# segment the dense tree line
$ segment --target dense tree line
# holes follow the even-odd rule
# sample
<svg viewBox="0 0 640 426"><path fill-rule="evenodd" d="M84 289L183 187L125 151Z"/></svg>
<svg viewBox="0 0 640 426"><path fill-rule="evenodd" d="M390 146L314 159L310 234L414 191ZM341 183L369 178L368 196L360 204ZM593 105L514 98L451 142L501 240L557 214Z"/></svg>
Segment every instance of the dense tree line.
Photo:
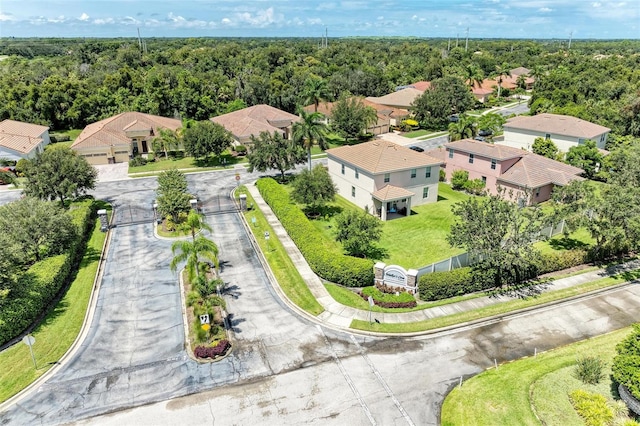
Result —
<svg viewBox="0 0 640 426"><path fill-rule="evenodd" d="M49 125L52 129L81 128L87 124L123 111L132 110L185 119L201 120L249 105L264 103L295 113L298 106L309 103L309 81L324 81L322 91L329 100L336 100L345 92L360 96L381 96L400 86L417 81L456 76L466 84L481 75L485 77L495 76L505 69L524 66L532 70L537 80L532 101L534 112L547 111L575 115L612 128L618 134L640 135L640 98L638 94L640 77L639 41L574 41L569 52L565 41L470 40L468 50L450 45L445 39L333 39L327 48L319 49L316 39L202 39L148 39L146 53L141 53L136 39L9 39L0 46L0 55L11 55L0 63L0 119L8 118Z"/></svg>

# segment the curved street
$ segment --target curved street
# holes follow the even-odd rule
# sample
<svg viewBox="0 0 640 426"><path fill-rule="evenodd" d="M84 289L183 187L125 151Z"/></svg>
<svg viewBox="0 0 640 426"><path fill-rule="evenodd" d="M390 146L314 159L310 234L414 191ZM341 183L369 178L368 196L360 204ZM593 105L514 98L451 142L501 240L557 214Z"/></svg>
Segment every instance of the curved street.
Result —
<svg viewBox="0 0 640 426"><path fill-rule="evenodd" d="M227 286L225 296L233 333L233 353L216 363L197 363L186 356L178 276L169 270L171 242L154 237L151 223L114 227L91 327L87 336L74 355L43 385L0 414L2 424L55 424L75 422L102 424L258 424L437 424L443 397L459 381L494 365L624 327L640 318L640 289L635 283L594 296L467 328L413 338L380 338L350 334L300 316L277 296L236 212L206 216L213 229L211 237L220 246L221 275ZM155 196L155 178L98 183L94 196L109 200L122 209L150 206ZM188 175L189 189L203 199L216 196L226 197L236 184L233 170ZM258 176L242 172L243 182L249 182ZM15 196L0 192L0 203Z"/></svg>

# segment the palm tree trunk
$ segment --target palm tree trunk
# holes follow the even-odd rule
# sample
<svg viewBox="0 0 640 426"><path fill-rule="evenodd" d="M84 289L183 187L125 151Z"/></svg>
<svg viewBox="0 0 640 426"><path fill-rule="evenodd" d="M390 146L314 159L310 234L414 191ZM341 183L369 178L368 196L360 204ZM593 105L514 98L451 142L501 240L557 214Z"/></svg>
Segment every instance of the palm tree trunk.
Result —
<svg viewBox="0 0 640 426"><path fill-rule="evenodd" d="M308 167L309 172L310 171L312 170L311 161L311 148L307 148Z"/></svg>

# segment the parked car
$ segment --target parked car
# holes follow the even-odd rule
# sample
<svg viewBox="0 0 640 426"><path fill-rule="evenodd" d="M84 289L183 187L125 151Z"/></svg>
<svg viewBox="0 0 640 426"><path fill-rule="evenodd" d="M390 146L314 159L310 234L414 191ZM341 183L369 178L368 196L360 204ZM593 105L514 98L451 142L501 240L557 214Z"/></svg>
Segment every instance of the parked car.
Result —
<svg viewBox="0 0 640 426"><path fill-rule="evenodd" d="M474 139L474 140L483 142L485 141L485 137L481 136L476 136Z"/></svg>
<svg viewBox="0 0 640 426"><path fill-rule="evenodd" d="M409 146L409 149L413 150L417 152L424 152L424 149L418 146L412 145L414 146Z"/></svg>
<svg viewBox="0 0 640 426"><path fill-rule="evenodd" d="M493 132L491 131L493 130L485 129L481 129L478 131L478 135L484 137L491 136Z"/></svg>
<svg viewBox="0 0 640 426"><path fill-rule="evenodd" d="M458 114L453 114L448 117L448 118L450 122L457 122L459 121L459 117Z"/></svg>

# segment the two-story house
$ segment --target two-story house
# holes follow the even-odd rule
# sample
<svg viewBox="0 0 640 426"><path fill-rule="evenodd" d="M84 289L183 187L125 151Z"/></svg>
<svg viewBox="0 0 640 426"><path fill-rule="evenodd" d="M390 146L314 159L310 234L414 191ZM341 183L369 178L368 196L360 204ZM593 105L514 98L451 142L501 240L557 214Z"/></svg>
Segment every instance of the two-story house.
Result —
<svg viewBox="0 0 640 426"><path fill-rule="evenodd" d="M481 179L485 184L486 190L492 194L499 194L498 186L506 190L504 196L515 201L522 201L526 204L533 204L549 200L554 186L563 186L573 180L580 179L584 170L527 151L502 145L486 143L468 139L452 142L444 145L445 149L438 149L426 152L431 156L441 159L445 164L446 178L450 181L454 171L463 170L469 172L469 179Z"/></svg>
<svg viewBox="0 0 640 426"><path fill-rule="evenodd" d="M575 117L546 113L533 116L519 116L509 119L504 125L504 140L498 143L512 147L530 150L536 138L551 139L561 152L567 152L571 147L583 144L587 140L595 140L597 148L604 149L610 129Z"/></svg>
<svg viewBox="0 0 640 426"><path fill-rule="evenodd" d="M50 139L48 131L50 127L11 120L5 120L0 123L0 157L8 160L17 161L21 159L29 159L35 157L36 154L43 151L46 146L50 143Z"/></svg>
<svg viewBox="0 0 640 426"><path fill-rule="evenodd" d="M411 215L411 207L437 201L439 172L441 161L432 157L381 139L356 145L344 146L327 150L329 173L340 194L349 201L384 220L392 218L396 215Z"/></svg>

